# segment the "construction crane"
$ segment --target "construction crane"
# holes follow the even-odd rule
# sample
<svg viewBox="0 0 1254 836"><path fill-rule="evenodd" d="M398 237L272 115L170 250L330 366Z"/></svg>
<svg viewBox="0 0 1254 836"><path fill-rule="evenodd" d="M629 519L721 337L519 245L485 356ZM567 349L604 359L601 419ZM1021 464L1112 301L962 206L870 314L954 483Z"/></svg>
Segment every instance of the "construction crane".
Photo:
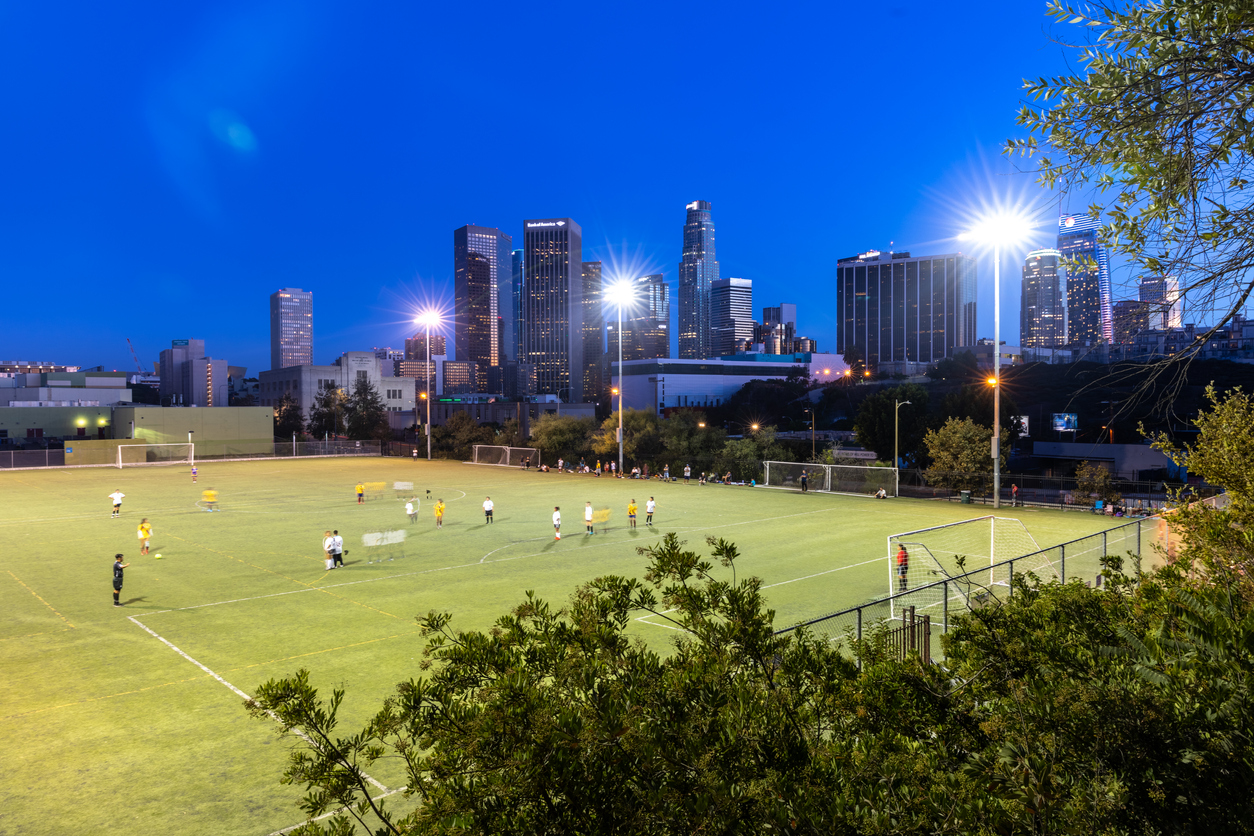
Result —
<svg viewBox="0 0 1254 836"><path fill-rule="evenodd" d="M140 374L147 374L139 361L133 345L128 336L126 340L134 361Z"/></svg>

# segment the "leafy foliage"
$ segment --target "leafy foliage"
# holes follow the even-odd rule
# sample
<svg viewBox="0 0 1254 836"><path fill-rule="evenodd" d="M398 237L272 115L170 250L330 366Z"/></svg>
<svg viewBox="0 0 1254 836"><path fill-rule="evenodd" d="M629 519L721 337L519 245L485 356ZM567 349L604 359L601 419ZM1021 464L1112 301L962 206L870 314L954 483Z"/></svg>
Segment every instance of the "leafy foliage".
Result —
<svg viewBox="0 0 1254 836"><path fill-rule="evenodd" d="M294 434L302 437L305 433L305 424L302 407L292 396L289 392L285 392L275 408L274 417L275 425L274 432L275 438L291 438Z"/></svg>
<svg viewBox="0 0 1254 836"><path fill-rule="evenodd" d="M652 410L640 410L628 409L623 411L624 462L628 472L633 465L654 461L665 450L658 417ZM616 461L618 452L617 432L619 424L619 416L616 410L605 420L592 438L592 454Z"/></svg>
<svg viewBox="0 0 1254 836"><path fill-rule="evenodd" d="M991 453L992 430L969 419L949 418L941 428L927 432L924 442L932 464L924 474L930 484L944 486L954 490L982 490L986 481L975 474L991 473L993 468ZM1000 468L1004 471L1007 465L1009 432L1005 429L1001 429Z"/></svg>
<svg viewBox="0 0 1254 836"><path fill-rule="evenodd" d="M1076 468L1077 492L1084 496L1093 496L1109 505L1119 502L1122 498L1121 493L1114 487L1110 470L1104 464L1082 461Z"/></svg>
<svg viewBox="0 0 1254 836"><path fill-rule="evenodd" d="M924 451L923 441L927 431L929 396L927 389L917 384L905 384L888 389L883 389L865 398L859 408L854 426L859 444L875 452L878 460L892 462L894 453L895 407L897 402L910 401L900 408L900 454L909 466L920 464Z"/></svg>
<svg viewBox="0 0 1254 836"><path fill-rule="evenodd" d="M591 453L591 437L596 425L595 419L545 414L532 424L531 433L532 445L540 449L543 460L547 463L555 465L559 457L569 461L576 460Z"/></svg>
<svg viewBox="0 0 1254 836"><path fill-rule="evenodd" d="M350 439L359 440L373 439L384 440L390 439L391 435L386 406L377 389L367 378L363 377L356 380L352 393L345 402L346 412L345 417L346 433Z"/></svg>
<svg viewBox="0 0 1254 836"><path fill-rule="evenodd" d="M314 398L309 418L309 433L315 437L322 437L328 434L335 436L345 434L347 415L347 395L341 390L335 387L318 390Z"/></svg>
<svg viewBox="0 0 1254 836"><path fill-rule="evenodd" d="M497 434L492 427L480 425L466 412L454 412L442 426L432 427L432 443L433 455L467 462L472 458L474 445L489 445L497 443Z"/></svg>

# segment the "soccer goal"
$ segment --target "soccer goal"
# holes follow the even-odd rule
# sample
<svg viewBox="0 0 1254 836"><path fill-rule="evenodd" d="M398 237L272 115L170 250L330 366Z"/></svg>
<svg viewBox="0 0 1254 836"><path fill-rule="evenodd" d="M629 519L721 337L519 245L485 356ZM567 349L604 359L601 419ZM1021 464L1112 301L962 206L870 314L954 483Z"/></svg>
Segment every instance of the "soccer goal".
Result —
<svg viewBox="0 0 1254 836"><path fill-rule="evenodd" d="M943 627L952 607L954 614L1008 591L1011 570L1005 562L1032 555L1014 566L1015 573L1033 572L1045 580L1060 576L1054 551L1043 551L1020 520L990 516L892 535L888 538L890 618L899 619L906 608L913 606L917 615L930 615L933 623ZM904 567L897 557L903 545L907 551Z"/></svg>
<svg viewBox="0 0 1254 836"><path fill-rule="evenodd" d="M880 467L763 461L764 473L763 485L773 487L800 490L802 473L806 474L807 490L866 495L875 495L882 489L886 496L894 496L896 492L897 469L889 467Z"/></svg>
<svg viewBox="0 0 1254 836"><path fill-rule="evenodd" d="M472 462L478 464L513 467L522 467L525 459L532 468L539 464L539 452L537 448L521 448L492 445L474 445Z"/></svg>
<svg viewBox="0 0 1254 836"><path fill-rule="evenodd" d="M118 445L116 467L194 464L194 443L169 443L167 444L148 444Z"/></svg>

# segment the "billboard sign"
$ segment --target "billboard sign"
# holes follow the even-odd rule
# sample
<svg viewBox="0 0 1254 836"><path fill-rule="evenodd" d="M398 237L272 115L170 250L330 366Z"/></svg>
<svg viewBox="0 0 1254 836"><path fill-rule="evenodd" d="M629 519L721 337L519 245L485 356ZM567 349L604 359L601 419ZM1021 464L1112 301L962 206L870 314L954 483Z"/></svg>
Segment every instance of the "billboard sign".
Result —
<svg viewBox="0 0 1254 836"><path fill-rule="evenodd" d="M1018 426L1020 435L1022 437L1030 437L1029 422L1029 416L1011 416L1011 421Z"/></svg>
<svg viewBox="0 0 1254 836"><path fill-rule="evenodd" d="M1078 429L1078 414L1072 413L1055 413L1051 416L1053 430L1059 432L1076 432Z"/></svg>

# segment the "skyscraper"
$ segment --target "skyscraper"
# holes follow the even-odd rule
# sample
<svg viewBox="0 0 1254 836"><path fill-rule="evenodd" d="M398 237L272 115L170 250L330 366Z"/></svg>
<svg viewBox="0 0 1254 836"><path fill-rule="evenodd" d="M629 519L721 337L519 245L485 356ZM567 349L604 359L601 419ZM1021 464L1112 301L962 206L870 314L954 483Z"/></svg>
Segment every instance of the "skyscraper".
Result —
<svg viewBox="0 0 1254 836"><path fill-rule="evenodd" d="M312 311L312 293L298 289L284 288L270 295L271 340L271 370L300 365L313 365Z"/></svg>
<svg viewBox="0 0 1254 836"><path fill-rule="evenodd" d="M1057 248L1067 260L1067 301L1069 342L1095 344L1102 341L1110 342L1113 337L1111 302L1111 282L1107 250L1098 240L1099 222L1087 216L1068 215L1060 218Z"/></svg>
<svg viewBox="0 0 1254 836"><path fill-rule="evenodd" d="M698 200L686 205L687 217L684 228L682 257L679 266L679 296L678 355L680 359L702 359L712 356L711 330L710 292L713 282L719 279L719 265L716 259L715 232L711 216L711 203Z"/></svg>
<svg viewBox="0 0 1254 836"><path fill-rule="evenodd" d="M754 337L754 343L763 343L763 352L769 354L778 354L791 353L795 350L796 332L796 305L786 303L773 307L763 307L762 312L762 321Z"/></svg>
<svg viewBox="0 0 1254 836"><path fill-rule="evenodd" d="M904 372L906 363L930 364L954 355L957 349L973 348L976 343L976 261L970 256L959 254L913 257L907 252L894 253L873 251L837 261L837 300L840 322L836 352L843 355L855 349L872 369L886 370L895 366Z"/></svg>
<svg viewBox="0 0 1254 836"><path fill-rule="evenodd" d="M506 275L512 275L511 237L497 229L468 225L454 230L454 341L457 360L475 362L481 379L476 382L482 392L486 387L486 368L502 363L502 337L501 297L511 298L509 287L502 288L507 282Z"/></svg>
<svg viewBox="0 0 1254 836"><path fill-rule="evenodd" d="M537 394L555 394L568 403L579 403L584 399L583 384L583 284L581 228L569 218L524 220L523 277L520 303L523 337L523 360L535 365Z"/></svg>
<svg viewBox="0 0 1254 836"><path fill-rule="evenodd" d="M583 292L583 390L585 399L600 398L603 389L602 370L602 357L604 350L604 317L602 287L602 261L586 261L582 263Z"/></svg>
<svg viewBox="0 0 1254 836"><path fill-rule="evenodd" d="M509 311L513 323L512 328L506 330L507 338L513 340L506 346L506 352L509 359L517 361L523 361L522 337L523 333L521 314L521 293L523 277L523 249L514 249L511 254L512 258L512 306Z"/></svg>
<svg viewBox="0 0 1254 836"><path fill-rule="evenodd" d="M159 394L163 405L208 407L229 405L228 381L228 361L221 359L214 359L206 356L204 340L192 339L172 340L171 348L163 350L159 355L160 385Z"/></svg>
<svg viewBox="0 0 1254 836"><path fill-rule="evenodd" d="M752 280L740 278L716 279L712 284L710 292L711 342L712 356L730 355L744 350L746 343L752 343L754 335Z"/></svg>
<svg viewBox="0 0 1254 836"><path fill-rule="evenodd" d="M1174 277L1161 277L1149 279L1142 279L1139 284L1139 301L1149 304L1147 327L1156 330L1167 330L1182 327L1182 302L1178 279Z"/></svg>
<svg viewBox="0 0 1254 836"><path fill-rule="evenodd" d="M1069 341L1067 295L1067 267L1062 253L1055 249L1040 249L1027 253L1022 270L1022 283L1020 326L1021 332L1020 343L1022 347L1044 348L1065 346Z"/></svg>
<svg viewBox="0 0 1254 836"><path fill-rule="evenodd" d="M670 329L669 288L662 274L653 274L636 279L634 283L632 307L625 311L624 326L624 360L670 358Z"/></svg>

